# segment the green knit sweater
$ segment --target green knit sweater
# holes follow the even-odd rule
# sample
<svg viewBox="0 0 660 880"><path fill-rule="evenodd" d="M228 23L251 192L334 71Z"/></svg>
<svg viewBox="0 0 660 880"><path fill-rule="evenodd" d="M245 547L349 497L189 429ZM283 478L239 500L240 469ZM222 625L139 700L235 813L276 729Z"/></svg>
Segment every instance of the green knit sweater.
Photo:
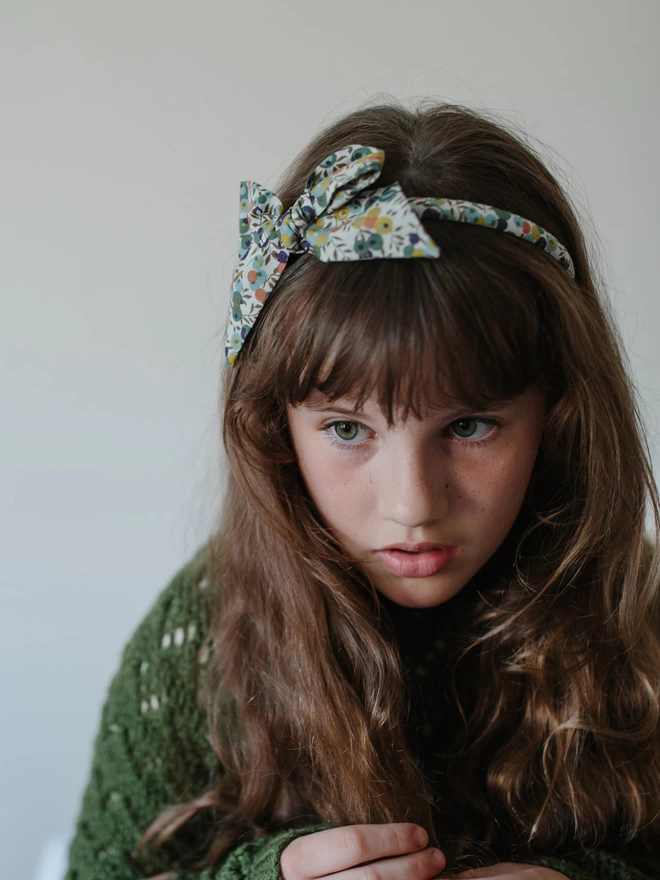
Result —
<svg viewBox="0 0 660 880"><path fill-rule="evenodd" d="M204 545L173 577L134 632L123 650L120 665L109 686L94 744L92 763L70 848L66 880L141 880L182 863L193 850L198 857L210 847L212 829L193 818L166 843L147 870L146 864L131 855L143 833L168 804L180 804L202 793L222 768L205 737L201 717L195 701L194 673L208 658L207 638L210 619ZM333 827L325 823L280 831L257 841L248 841L235 846L218 866L196 873L178 872L176 880L280 880L279 859L282 850L296 837ZM603 851L575 851L566 856L524 860L553 868L572 880L640 880L660 876L660 856L657 874L642 873L619 855ZM423 675L425 670L420 666L415 670Z"/></svg>

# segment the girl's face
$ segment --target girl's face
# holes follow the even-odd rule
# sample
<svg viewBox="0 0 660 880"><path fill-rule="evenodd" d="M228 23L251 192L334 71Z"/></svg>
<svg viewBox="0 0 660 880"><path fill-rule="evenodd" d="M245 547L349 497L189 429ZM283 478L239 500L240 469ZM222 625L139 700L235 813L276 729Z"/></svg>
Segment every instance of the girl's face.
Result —
<svg viewBox="0 0 660 880"><path fill-rule="evenodd" d="M351 400L341 399L330 405L319 392L300 406L287 408L288 423L302 477L319 514L343 547L358 559L369 579L386 597L403 606L424 608L441 604L455 595L497 550L511 528L522 505L540 443L546 400L538 390L532 389L499 408L477 413L449 407L429 411L422 420L411 418L388 429L386 420L373 400L369 400L361 412L353 412ZM449 562L439 554L433 557L401 552L388 556L377 552L390 544L432 542L457 548ZM435 568L445 566L428 575L424 567Z"/></svg>

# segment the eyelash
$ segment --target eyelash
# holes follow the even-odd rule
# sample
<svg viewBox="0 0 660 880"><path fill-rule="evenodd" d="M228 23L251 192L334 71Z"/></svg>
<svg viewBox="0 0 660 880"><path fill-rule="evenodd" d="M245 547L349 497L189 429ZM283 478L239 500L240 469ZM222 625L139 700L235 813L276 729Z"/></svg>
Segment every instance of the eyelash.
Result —
<svg viewBox="0 0 660 880"><path fill-rule="evenodd" d="M474 421L493 426L496 430L492 431L485 437L479 440L471 440L457 437L451 438L454 442L470 447L482 447L487 445L496 438L502 425L501 421L497 419L484 417L478 417L460 417L452 421L450 425L460 421ZM358 443L351 443L338 440L331 432L332 428L338 424L344 424L356 425L363 428L368 427L359 422L342 419L329 422L322 430L330 440L331 446L344 450L358 450L365 446L368 441L362 441Z"/></svg>

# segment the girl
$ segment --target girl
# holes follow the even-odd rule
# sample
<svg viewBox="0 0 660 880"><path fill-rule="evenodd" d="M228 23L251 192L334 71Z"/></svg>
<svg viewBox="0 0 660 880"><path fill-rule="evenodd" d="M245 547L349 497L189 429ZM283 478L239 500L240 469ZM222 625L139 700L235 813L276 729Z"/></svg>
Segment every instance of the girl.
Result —
<svg viewBox="0 0 660 880"><path fill-rule="evenodd" d="M510 878L524 871L531 880L660 877L659 597L660 555L644 532L647 511L659 525L660 507L638 405L616 329L568 199L531 146L484 111L427 101L410 110L390 100L352 112L323 130L295 160L275 194L248 180L241 183L240 246L227 327L223 427L229 482L219 529L167 586L128 642L107 697L69 859L68 880L134 880L147 877L212 880L423 880L438 876Z"/></svg>

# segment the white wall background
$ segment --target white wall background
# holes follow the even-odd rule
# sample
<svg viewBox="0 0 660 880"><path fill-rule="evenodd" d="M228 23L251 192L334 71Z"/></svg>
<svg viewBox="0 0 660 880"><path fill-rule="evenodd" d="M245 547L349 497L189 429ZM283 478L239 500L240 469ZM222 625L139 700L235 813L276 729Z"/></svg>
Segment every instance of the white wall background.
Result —
<svg viewBox="0 0 660 880"><path fill-rule="evenodd" d="M102 700L123 644L166 581L205 538L218 493L216 388L229 283L237 241L238 181L248 177L270 185L321 124L384 92L406 100L426 94L497 110L547 144L577 203L589 214L646 411L657 474L660 395L658 274L660 7L655 0L560 0L538 5L520 0L336 1L332 3L121 0L113 2L0 0L0 625L2 723L0 727L0 876L31 878L43 840L72 826L86 779Z"/></svg>

